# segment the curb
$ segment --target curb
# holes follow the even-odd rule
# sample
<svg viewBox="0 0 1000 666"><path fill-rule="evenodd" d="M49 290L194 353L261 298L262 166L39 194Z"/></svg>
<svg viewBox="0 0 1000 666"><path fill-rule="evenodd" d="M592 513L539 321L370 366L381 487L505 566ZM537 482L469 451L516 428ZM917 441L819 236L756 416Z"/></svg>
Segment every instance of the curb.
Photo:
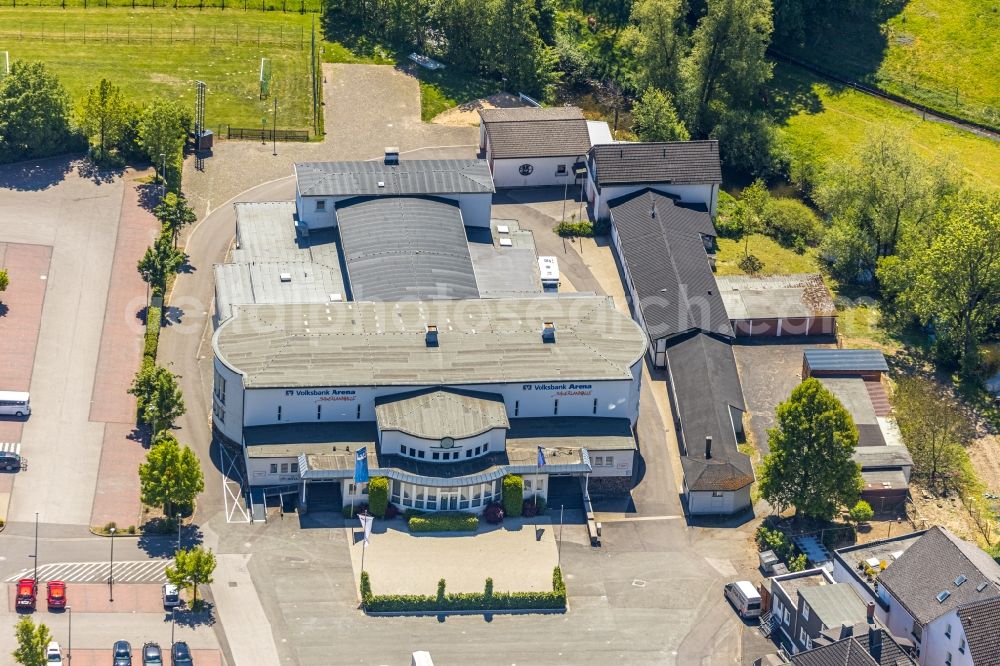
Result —
<svg viewBox="0 0 1000 666"><path fill-rule="evenodd" d="M486 616L501 615L527 615L542 614L549 615L566 613L570 610L568 606L560 609L518 609L496 610L464 610L442 611L369 611L361 609L365 615L375 617L416 617L461 616L482 615Z"/></svg>

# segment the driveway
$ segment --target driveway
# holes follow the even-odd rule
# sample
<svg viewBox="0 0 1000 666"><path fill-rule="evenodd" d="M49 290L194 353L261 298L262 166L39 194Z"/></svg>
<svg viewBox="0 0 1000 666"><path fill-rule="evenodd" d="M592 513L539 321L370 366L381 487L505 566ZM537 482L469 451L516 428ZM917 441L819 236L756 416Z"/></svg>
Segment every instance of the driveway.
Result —
<svg viewBox="0 0 1000 666"><path fill-rule="evenodd" d="M774 426L776 421L775 412L778 404L788 399L792 391L801 381L803 350L810 348L834 348L836 344L811 342L776 343L770 342L738 342L733 347L750 419L750 431L763 456L769 452L767 431Z"/></svg>

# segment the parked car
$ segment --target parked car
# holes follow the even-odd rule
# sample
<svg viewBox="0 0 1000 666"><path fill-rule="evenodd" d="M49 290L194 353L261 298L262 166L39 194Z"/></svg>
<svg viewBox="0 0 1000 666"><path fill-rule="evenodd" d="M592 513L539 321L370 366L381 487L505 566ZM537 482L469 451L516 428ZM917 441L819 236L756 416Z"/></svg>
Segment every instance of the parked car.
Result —
<svg viewBox="0 0 1000 666"><path fill-rule="evenodd" d="M156 643L152 642L148 642L144 644L142 652L142 662L143 666L163 666L161 647Z"/></svg>
<svg viewBox="0 0 1000 666"><path fill-rule="evenodd" d="M48 644L46 651L46 661L48 665L57 665L61 666L63 663L61 649L58 642L53 641Z"/></svg>
<svg viewBox="0 0 1000 666"><path fill-rule="evenodd" d="M67 604L66 589L66 584L62 581L55 580L47 582L47 602L49 609L65 609Z"/></svg>
<svg viewBox="0 0 1000 666"><path fill-rule="evenodd" d="M171 666L193 666L193 662L190 650L186 642L175 642L171 651Z"/></svg>
<svg viewBox="0 0 1000 666"><path fill-rule="evenodd" d="M119 640L114 643L113 648L113 666L132 666L132 651L130 643L124 640Z"/></svg>
<svg viewBox="0 0 1000 666"><path fill-rule="evenodd" d="M2 451L0 454L0 469L7 471L17 471L21 469L22 464L22 460L20 455L12 451Z"/></svg>
<svg viewBox="0 0 1000 666"><path fill-rule="evenodd" d="M17 585L16 606L16 610L35 611L37 588L36 581L32 578L24 578L19 580Z"/></svg>
<svg viewBox="0 0 1000 666"><path fill-rule="evenodd" d="M162 592L163 606L166 608L174 608L180 605L181 603L178 587L170 583L165 583L162 587Z"/></svg>
<svg viewBox="0 0 1000 666"><path fill-rule="evenodd" d="M736 581L725 585L724 594L742 618L752 618L761 616L761 606L762 602L760 594L749 581Z"/></svg>

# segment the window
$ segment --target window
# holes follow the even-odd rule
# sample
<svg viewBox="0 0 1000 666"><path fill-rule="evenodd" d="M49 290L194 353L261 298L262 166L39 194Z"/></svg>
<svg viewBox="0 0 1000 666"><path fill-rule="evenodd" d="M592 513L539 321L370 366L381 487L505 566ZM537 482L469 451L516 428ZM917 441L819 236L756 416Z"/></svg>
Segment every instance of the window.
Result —
<svg viewBox="0 0 1000 666"><path fill-rule="evenodd" d="M280 468L280 473L283 474L287 474L288 472L288 463L281 463Z"/></svg>
<svg viewBox="0 0 1000 666"><path fill-rule="evenodd" d="M320 200L316 200L315 205L315 210L318 212L322 212L326 210L325 207L326 201L321 199Z"/></svg>
<svg viewBox="0 0 1000 666"><path fill-rule="evenodd" d="M416 453L415 449L411 447L410 449L409 447L409 456L412 457L416 457Z"/></svg>
<svg viewBox="0 0 1000 666"><path fill-rule="evenodd" d="M438 452L432 452L432 460L439 460L440 458L440 453Z"/></svg>
<svg viewBox="0 0 1000 666"><path fill-rule="evenodd" d="M537 488L536 490L541 493L544 489L544 479L539 479L537 483Z"/></svg>
<svg viewBox="0 0 1000 666"><path fill-rule="evenodd" d="M406 453L406 446L404 445L400 445L400 453L401 455L405 455Z"/></svg>
<svg viewBox="0 0 1000 666"><path fill-rule="evenodd" d="M214 395L220 404L224 405L226 400L226 380L217 370L215 373L215 384Z"/></svg>
<svg viewBox="0 0 1000 666"><path fill-rule="evenodd" d="M489 444L487 441L482 447L482 452L484 453L488 451L489 449Z"/></svg>
<svg viewBox="0 0 1000 666"><path fill-rule="evenodd" d="M960 639L959 647L958 649L961 654L965 654L966 650L966 640L963 638Z"/></svg>
<svg viewBox="0 0 1000 666"><path fill-rule="evenodd" d="M317 408L317 412L316 417L318 421L321 417L321 415L322 405L318 403Z"/></svg>
<svg viewBox="0 0 1000 666"><path fill-rule="evenodd" d="M948 623L945 630L944 635L948 638L950 639L952 635L952 624Z"/></svg>
<svg viewBox="0 0 1000 666"><path fill-rule="evenodd" d="M945 665L947 666L951 666L952 664L952 653L947 651L947 655L945 661Z"/></svg>
<svg viewBox="0 0 1000 666"><path fill-rule="evenodd" d="M426 507L428 510L432 510L436 509L437 503L437 492L438 492L436 488L428 488L427 490Z"/></svg>
<svg viewBox="0 0 1000 666"><path fill-rule="evenodd" d="M293 473L298 473L299 471L299 467L297 462L292 462L294 463L290 463L290 472Z"/></svg>
<svg viewBox="0 0 1000 666"><path fill-rule="evenodd" d="M514 411L514 415L516 418L519 414L519 401L515 400Z"/></svg>
<svg viewBox="0 0 1000 666"><path fill-rule="evenodd" d="M354 483L350 483L349 485L348 483L348 494L351 495L355 495L356 493L356 486Z"/></svg>
<svg viewBox="0 0 1000 666"><path fill-rule="evenodd" d="M783 609L783 624L787 626L789 624L790 620L790 613L787 607Z"/></svg>
<svg viewBox="0 0 1000 666"><path fill-rule="evenodd" d="M279 405L277 408L277 420L280 421L282 420L282 407Z"/></svg>
<svg viewBox="0 0 1000 666"><path fill-rule="evenodd" d="M597 414L598 400L595 398L593 401L593 409L592 413L596 415Z"/></svg>
<svg viewBox="0 0 1000 666"><path fill-rule="evenodd" d="M360 419L361 415L361 406L359 403L357 406L356 414L356 418L359 419Z"/></svg>
<svg viewBox="0 0 1000 666"><path fill-rule="evenodd" d="M528 478L524 478L526 479L523 479L523 490L526 491L531 491L532 489L532 479Z"/></svg>
<svg viewBox="0 0 1000 666"><path fill-rule="evenodd" d="M425 488L422 486L417 486L415 494L415 508L420 509L424 509L425 493Z"/></svg>
<svg viewBox="0 0 1000 666"><path fill-rule="evenodd" d="M799 634L799 643L804 647L809 639L809 637L804 627L801 627Z"/></svg>
<svg viewBox="0 0 1000 666"><path fill-rule="evenodd" d="M221 423L225 423L225 411L223 407L216 402L213 406L213 413L218 421Z"/></svg>
<svg viewBox="0 0 1000 666"><path fill-rule="evenodd" d="M594 467L599 467L603 466L603 457L601 456L596 456L594 459Z"/></svg>
<svg viewBox="0 0 1000 666"><path fill-rule="evenodd" d="M275 475L278 471L278 465L274 463L270 464L270 473Z"/></svg>
<svg viewBox="0 0 1000 666"><path fill-rule="evenodd" d="M403 483L402 486L402 498L401 502L403 506L411 508L413 507L412 500L412 495L411 495L413 488L413 484Z"/></svg>
<svg viewBox="0 0 1000 666"><path fill-rule="evenodd" d="M459 509L464 510L469 508L470 498L470 487L460 487L460 494Z"/></svg>
<svg viewBox="0 0 1000 666"><path fill-rule="evenodd" d="M562 176L567 175L567 165L565 164L558 164L557 167L556 175L558 176Z"/></svg>
<svg viewBox="0 0 1000 666"><path fill-rule="evenodd" d="M712 493L712 497L717 498L721 498L724 496L722 491L713 491Z"/></svg>
<svg viewBox="0 0 1000 666"><path fill-rule="evenodd" d="M804 620L809 620L810 609L807 603L803 601L802 610L802 615ZM715 493L712 495L715 496Z"/></svg>
<svg viewBox="0 0 1000 666"><path fill-rule="evenodd" d="M475 450L475 455L479 455L481 451L481 447L477 446Z"/></svg>
<svg viewBox="0 0 1000 666"><path fill-rule="evenodd" d="M391 491L391 501L395 503L399 503L401 488L401 483L397 480L392 480Z"/></svg>
<svg viewBox="0 0 1000 666"><path fill-rule="evenodd" d="M558 415L559 402L558 398L554 400L554 410L553 415Z"/></svg>
<svg viewBox="0 0 1000 666"><path fill-rule="evenodd" d="M425 451L423 450L418 450L417 453L417 457L421 459L425 458Z"/></svg>
<svg viewBox="0 0 1000 666"><path fill-rule="evenodd" d="M467 458L471 458L473 453L472 449L469 449L465 451L465 457Z"/></svg>
<svg viewBox="0 0 1000 666"><path fill-rule="evenodd" d="M480 483L472 487L472 507L478 507L482 506L483 501L482 486Z"/></svg>
<svg viewBox="0 0 1000 666"><path fill-rule="evenodd" d="M922 628L918 623L914 623L911 630L911 634L915 640L918 644L922 642Z"/></svg>

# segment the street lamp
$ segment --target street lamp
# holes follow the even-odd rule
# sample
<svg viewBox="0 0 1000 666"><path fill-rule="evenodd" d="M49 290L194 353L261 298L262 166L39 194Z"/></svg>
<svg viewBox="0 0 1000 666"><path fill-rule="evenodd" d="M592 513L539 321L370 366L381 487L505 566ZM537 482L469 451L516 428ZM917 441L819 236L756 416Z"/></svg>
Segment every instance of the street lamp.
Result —
<svg viewBox="0 0 1000 666"><path fill-rule="evenodd" d="M66 610L68 614L69 621L68 638L68 647L67 660L71 665L72 655L72 609L70 606L66 606Z"/></svg>
<svg viewBox="0 0 1000 666"><path fill-rule="evenodd" d="M273 132L272 136L273 140L273 156L277 156L276 147L276 131L277 111L278 101L277 96L274 99L273 122Z"/></svg>
<svg viewBox="0 0 1000 666"><path fill-rule="evenodd" d="M33 556L34 562L34 579L37 586L38 580L38 526L39 515L36 511L35 518L34 552Z"/></svg>
<svg viewBox="0 0 1000 666"><path fill-rule="evenodd" d="M161 152L160 156L161 163L161 198L165 197L166 175L166 154Z"/></svg>
<svg viewBox="0 0 1000 666"><path fill-rule="evenodd" d="M178 530L177 541L177 545L176 552L179 552L181 548L181 536L182 516L179 510L176 516Z"/></svg>
<svg viewBox="0 0 1000 666"><path fill-rule="evenodd" d="M175 635L175 624L176 608L171 608L171 651L173 650Z"/></svg>
<svg viewBox="0 0 1000 666"><path fill-rule="evenodd" d="M262 116L262 145L266 145L266 116Z"/></svg>
<svg viewBox="0 0 1000 666"><path fill-rule="evenodd" d="M109 579L109 590L110 602L114 602L113 595L113 554L114 538L116 531L115 527L110 528L111 540L110 556Z"/></svg>

